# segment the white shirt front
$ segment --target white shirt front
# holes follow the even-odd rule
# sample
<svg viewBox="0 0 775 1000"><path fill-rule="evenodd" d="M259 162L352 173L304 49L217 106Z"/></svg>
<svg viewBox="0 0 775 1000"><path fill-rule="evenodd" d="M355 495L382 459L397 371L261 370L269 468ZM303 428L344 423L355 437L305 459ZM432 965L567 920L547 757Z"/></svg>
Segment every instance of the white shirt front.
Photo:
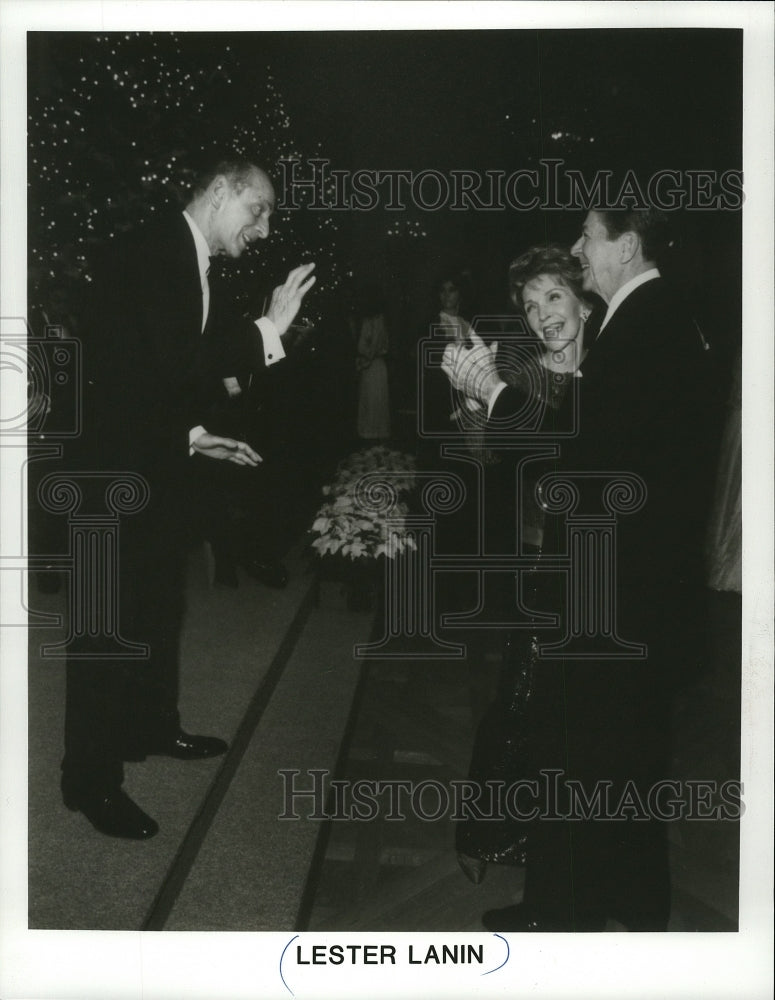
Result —
<svg viewBox="0 0 775 1000"><path fill-rule="evenodd" d="M202 317L201 332L204 332L209 311L209 304L210 296L208 274L210 263L210 250L203 234L190 215L184 210L183 215L191 230L195 245L202 292Z"/></svg>

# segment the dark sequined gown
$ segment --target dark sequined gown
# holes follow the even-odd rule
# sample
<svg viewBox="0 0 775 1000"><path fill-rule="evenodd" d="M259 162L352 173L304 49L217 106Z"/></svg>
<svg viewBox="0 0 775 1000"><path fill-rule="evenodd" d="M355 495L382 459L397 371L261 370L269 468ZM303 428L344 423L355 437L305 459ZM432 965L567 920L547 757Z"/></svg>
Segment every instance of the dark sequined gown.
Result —
<svg viewBox="0 0 775 1000"><path fill-rule="evenodd" d="M529 822L513 815L530 811L529 799L510 801L502 795L517 782L529 780L538 772L532 751L542 724L534 699L538 638L535 630L511 630L503 644L501 669L495 696L477 728L468 777L482 792L478 803L487 820L470 815L457 824L456 847L459 853L480 861L516 865L525 865L530 829ZM547 406L556 412L559 408L572 376L541 368L531 373L517 371L511 366L508 381L527 392L538 390ZM549 469L545 467L536 471L524 484L518 502L523 535L523 554L531 553L539 562L543 513L535 497L535 487L538 476ZM528 607L540 606L537 577L528 579L523 596ZM513 509L502 516L514 515Z"/></svg>

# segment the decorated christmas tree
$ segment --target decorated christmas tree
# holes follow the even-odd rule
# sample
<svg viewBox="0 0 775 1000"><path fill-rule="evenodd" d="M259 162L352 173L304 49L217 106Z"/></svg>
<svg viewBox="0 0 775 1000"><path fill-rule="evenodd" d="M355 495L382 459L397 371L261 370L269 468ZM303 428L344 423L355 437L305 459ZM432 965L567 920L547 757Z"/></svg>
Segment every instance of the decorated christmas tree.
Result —
<svg viewBox="0 0 775 1000"><path fill-rule="evenodd" d="M198 161L208 149L224 149L256 159L276 178L280 159L315 156L315 150L301 148L269 67L246 62L220 35L123 33L100 34L64 33L30 36L28 149L30 305L41 308L55 286L77 307L79 288L90 279L90 264L105 242L153 217L168 206L185 204ZM337 225L328 213L306 212L302 209L274 214L271 237L236 265L221 269L218 279L230 282L237 301L254 306L292 267L311 259L323 265L326 275L310 305L309 318L319 320L339 283L343 267L337 244Z"/></svg>

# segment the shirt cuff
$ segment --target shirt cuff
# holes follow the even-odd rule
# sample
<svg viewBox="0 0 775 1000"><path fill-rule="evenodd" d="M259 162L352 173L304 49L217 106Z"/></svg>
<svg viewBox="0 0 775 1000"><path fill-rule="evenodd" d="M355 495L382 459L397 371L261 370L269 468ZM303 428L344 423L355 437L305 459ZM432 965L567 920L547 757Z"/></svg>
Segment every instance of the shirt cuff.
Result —
<svg viewBox="0 0 775 1000"><path fill-rule="evenodd" d="M492 393L488 403L488 409L487 413L489 421L497 399L501 393L506 387L506 382L501 382Z"/></svg>
<svg viewBox="0 0 775 1000"><path fill-rule="evenodd" d="M280 335L273 321L264 316L257 320L256 324L262 336L265 365L268 367L286 357Z"/></svg>
<svg viewBox="0 0 775 1000"><path fill-rule="evenodd" d="M189 455L193 455L195 450L193 446L195 441L203 434L206 433L206 429L201 425L194 428L189 431Z"/></svg>

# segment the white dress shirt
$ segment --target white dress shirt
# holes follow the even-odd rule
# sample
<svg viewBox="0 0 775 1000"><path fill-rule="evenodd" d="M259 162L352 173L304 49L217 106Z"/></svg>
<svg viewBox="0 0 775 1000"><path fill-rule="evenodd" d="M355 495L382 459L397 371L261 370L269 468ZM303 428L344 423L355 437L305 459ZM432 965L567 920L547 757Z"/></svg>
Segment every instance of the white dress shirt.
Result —
<svg viewBox="0 0 775 1000"><path fill-rule="evenodd" d="M210 250L205 238L191 216L184 210L183 215L191 230L195 243L202 295L202 311L201 332L204 332L209 312L209 306L210 294L208 276L210 264Z"/></svg>

